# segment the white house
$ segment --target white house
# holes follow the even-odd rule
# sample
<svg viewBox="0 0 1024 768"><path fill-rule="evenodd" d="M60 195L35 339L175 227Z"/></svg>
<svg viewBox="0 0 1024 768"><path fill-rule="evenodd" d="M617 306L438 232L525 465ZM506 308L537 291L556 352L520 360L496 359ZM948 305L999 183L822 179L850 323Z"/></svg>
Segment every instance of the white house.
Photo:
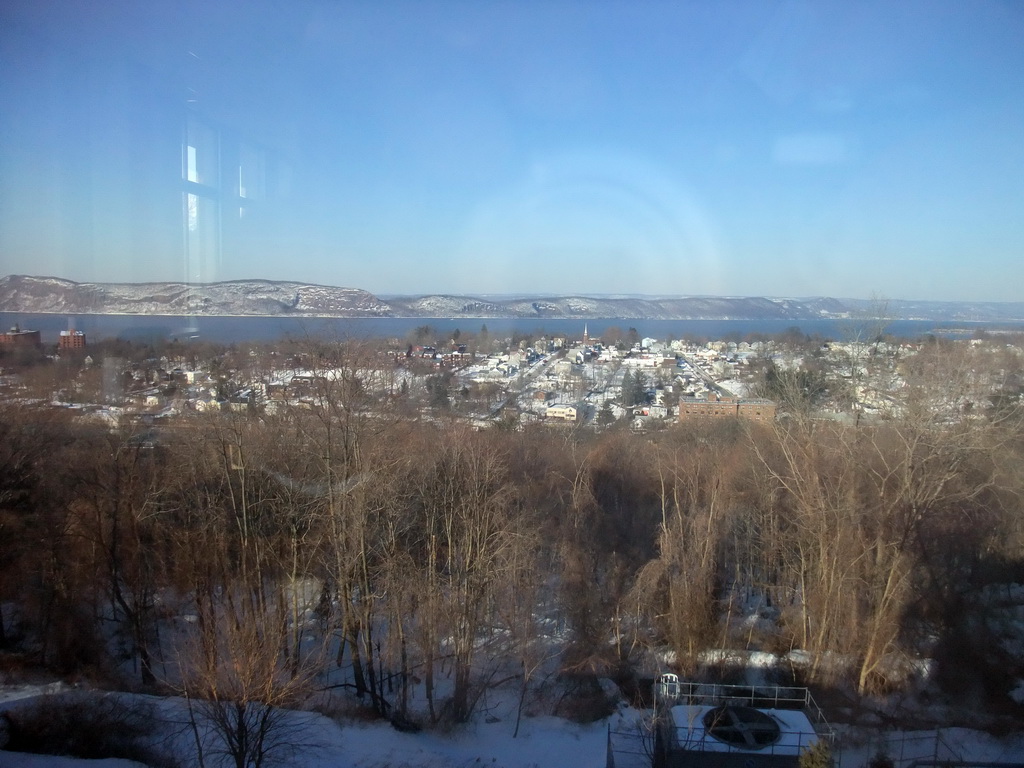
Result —
<svg viewBox="0 0 1024 768"><path fill-rule="evenodd" d="M545 414L548 419L555 419L567 421L577 421L579 417L579 410L577 406L573 404L558 404L547 407Z"/></svg>

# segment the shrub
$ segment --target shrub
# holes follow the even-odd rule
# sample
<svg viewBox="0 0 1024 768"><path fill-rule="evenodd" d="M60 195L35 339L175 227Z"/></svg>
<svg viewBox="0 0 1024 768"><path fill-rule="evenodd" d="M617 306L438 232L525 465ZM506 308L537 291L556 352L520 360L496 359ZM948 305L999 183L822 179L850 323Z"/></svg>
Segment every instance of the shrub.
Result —
<svg viewBox="0 0 1024 768"><path fill-rule="evenodd" d="M11 751L68 756L86 759L123 758L154 765L170 765L171 761L155 753L145 744L155 722L153 708L148 703L125 699L113 694L79 693L49 695L26 707L9 710L3 713L7 726L8 741L5 748Z"/></svg>
<svg viewBox="0 0 1024 768"><path fill-rule="evenodd" d="M584 724L594 722L609 716L616 710L616 701L602 687L596 675L563 675L561 679L566 690L554 708L553 715L562 716L571 721Z"/></svg>
<svg viewBox="0 0 1024 768"><path fill-rule="evenodd" d="M823 740L819 739L801 752L799 756L799 768L832 768L832 759L831 750L828 744Z"/></svg>

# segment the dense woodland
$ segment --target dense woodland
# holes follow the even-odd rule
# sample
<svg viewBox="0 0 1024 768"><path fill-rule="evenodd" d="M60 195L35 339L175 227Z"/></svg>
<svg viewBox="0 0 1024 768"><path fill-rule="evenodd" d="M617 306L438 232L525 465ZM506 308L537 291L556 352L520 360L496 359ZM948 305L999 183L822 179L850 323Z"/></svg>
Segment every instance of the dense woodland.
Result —
<svg viewBox="0 0 1024 768"><path fill-rule="evenodd" d="M804 652L795 673L802 681L870 695L911 685L917 659L933 659L935 690L1004 702L1022 668L985 615L993 589L1024 580L1024 449L1019 384L1004 358L981 346L934 344L901 368L900 408L875 419L816 417L802 382L767 378L788 405L774 426L744 423L682 424L653 433L544 427L473 429L454 418L414 416L375 397L359 379L361 349L341 343L320 348L316 360L351 376L316 378L313 407L258 413L186 413L154 433L136 425L112 429L74 417L72 412L11 400L0 415L0 641L7 653L66 675L208 700L294 706L325 686L340 686L382 717L433 723L466 721L490 684L516 684L526 693L544 675L608 676L623 683L651 672L650 659L661 659L686 674L700 673L702 652L717 648ZM963 401L986 380L987 399Z"/></svg>

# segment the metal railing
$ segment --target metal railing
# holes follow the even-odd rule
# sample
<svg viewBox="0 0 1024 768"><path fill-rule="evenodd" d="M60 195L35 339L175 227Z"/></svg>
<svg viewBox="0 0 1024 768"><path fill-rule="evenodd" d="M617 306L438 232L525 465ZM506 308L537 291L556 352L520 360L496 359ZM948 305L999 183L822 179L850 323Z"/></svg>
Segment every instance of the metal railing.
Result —
<svg viewBox="0 0 1024 768"><path fill-rule="evenodd" d="M832 741L835 734L808 688L786 686L715 684L680 681L673 675L663 675L656 684L656 698L668 698L675 704L688 704L710 706L725 704L741 704L755 708L802 710L818 732L817 736Z"/></svg>
<svg viewBox="0 0 1024 768"><path fill-rule="evenodd" d="M652 765L654 750L654 732L643 727L643 723L638 721L633 729L613 729L608 727L606 759L606 768L648 768Z"/></svg>
<svg viewBox="0 0 1024 768"><path fill-rule="evenodd" d="M795 756L815 741L824 740L832 746L835 742L835 734L808 688L783 686L714 684L680 681L676 675L666 673L655 682L655 710L653 718L648 722L638 721L635 727L629 730L608 728L606 768L629 768L652 765L660 744L662 750L679 750L692 752L749 753L751 748L725 742L708 735L701 730L674 723L668 713L669 708L678 705L707 706L741 705L763 710L794 710L803 712L811 725L812 731L780 730L778 741L756 750L759 755Z"/></svg>
<svg viewBox="0 0 1024 768"><path fill-rule="evenodd" d="M750 754L752 751L759 755L772 755L797 756L808 747L820 740L820 735L813 731L793 731L779 730L777 741L755 749L748 745L735 745L718 739L703 730L692 730L685 725L677 725L672 728L676 738L671 746L673 750L692 752L741 753Z"/></svg>
<svg viewBox="0 0 1024 768"><path fill-rule="evenodd" d="M943 737L941 730L919 732L881 731L874 734L870 744L878 755L888 758L894 768L913 768L967 766L958 750ZM839 768L847 768L840 757L838 764Z"/></svg>

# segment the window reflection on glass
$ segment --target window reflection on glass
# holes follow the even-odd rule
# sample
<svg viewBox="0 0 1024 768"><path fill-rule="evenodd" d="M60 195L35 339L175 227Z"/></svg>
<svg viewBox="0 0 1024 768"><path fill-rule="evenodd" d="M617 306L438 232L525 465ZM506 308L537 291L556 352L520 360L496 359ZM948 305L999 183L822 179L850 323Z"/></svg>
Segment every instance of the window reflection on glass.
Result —
<svg viewBox="0 0 1024 768"><path fill-rule="evenodd" d="M189 117L187 125L186 160L185 177L186 181L203 185L216 189L219 185L219 170L220 156L217 132L194 117Z"/></svg>
<svg viewBox="0 0 1024 768"><path fill-rule="evenodd" d="M239 183L238 196L247 200L259 200L264 197L265 179L265 166L264 151L250 144L242 144L239 154Z"/></svg>
<svg viewBox="0 0 1024 768"><path fill-rule="evenodd" d="M187 224L185 241L186 281L198 283L212 282L218 279L221 264L219 203L215 200L186 192L186 220Z"/></svg>
<svg viewBox="0 0 1024 768"><path fill-rule="evenodd" d="M187 146L187 167L186 178L188 182L198 183L198 177L196 157L197 152L195 146Z"/></svg>
<svg viewBox="0 0 1024 768"><path fill-rule="evenodd" d="M183 153L185 189L183 193L184 201L184 264L186 280L190 282L211 282L220 279L221 254L220 243L220 198L223 191L219 188L221 156L218 132L194 116L187 118L186 140Z"/></svg>

